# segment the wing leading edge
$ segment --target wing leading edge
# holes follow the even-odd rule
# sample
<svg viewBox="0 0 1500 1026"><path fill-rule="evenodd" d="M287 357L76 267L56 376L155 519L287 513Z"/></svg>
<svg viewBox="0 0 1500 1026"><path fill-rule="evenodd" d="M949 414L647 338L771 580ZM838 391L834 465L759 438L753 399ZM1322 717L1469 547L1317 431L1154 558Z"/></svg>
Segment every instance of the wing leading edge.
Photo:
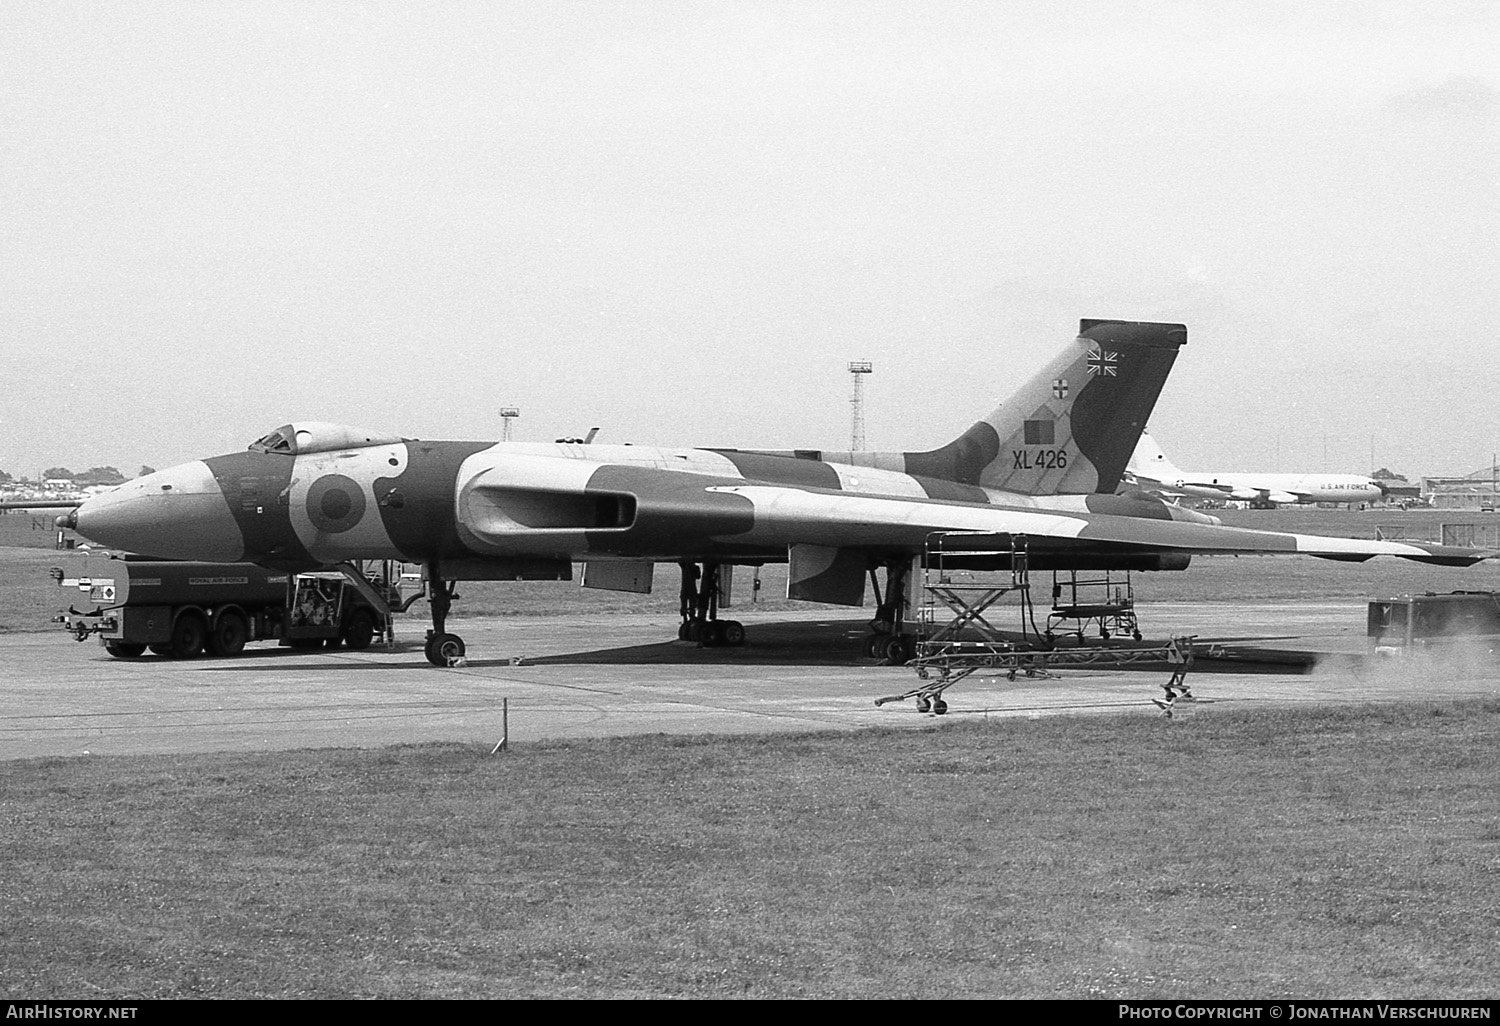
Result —
<svg viewBox="0 0 1500 1026"><path fill-rule="evenodd" d="M1399 541L1329 537L1090 513L1060 513L980 505L841 494L759 485L711 486L708 491L736 495L751 503L755 534L768 543L774 537L802 543L836 546L920 550L931 533L960 531L1004 535L1025 535L1032 553L1096 553L1100 555L1307 555L1343 561L1361 561L1382 555L1441 565L1469 566L1491 556L1482 550Z"/></svg>

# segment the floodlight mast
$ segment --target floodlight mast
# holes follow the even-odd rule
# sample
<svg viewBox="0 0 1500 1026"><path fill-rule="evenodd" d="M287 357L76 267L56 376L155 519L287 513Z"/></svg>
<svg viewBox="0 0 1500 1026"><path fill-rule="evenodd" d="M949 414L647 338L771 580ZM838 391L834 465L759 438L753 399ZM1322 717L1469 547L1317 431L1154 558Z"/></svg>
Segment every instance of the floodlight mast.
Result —
<svg viewBox="0 0 1500 1026"><path fill-rule="evenodd" d="M851 400L852 418L851 450L863 452L866 448L863 403L863 378L874 370L870 361L851 361L848 365L848 370L853 378L853 388Z"/></svg>
<svg viewBox="0 0 1500 1026"><path fill-rule="evenodd" d="M512 440L512 427L513 423L519 416L521 411L516 407L502 407L498 413L502 419L502 440L508 442Z"/></svg>

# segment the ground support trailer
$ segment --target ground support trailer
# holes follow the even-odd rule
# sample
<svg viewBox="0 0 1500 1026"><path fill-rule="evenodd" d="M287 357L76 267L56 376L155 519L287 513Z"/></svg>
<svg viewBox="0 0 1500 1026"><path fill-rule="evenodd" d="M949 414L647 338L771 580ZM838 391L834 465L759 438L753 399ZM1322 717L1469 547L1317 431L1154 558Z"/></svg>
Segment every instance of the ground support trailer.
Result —
<svg viewBox="0 0 1500 1026"><path fill-rule="evenodd" d="M96 634L111 656L134 659L148 651L177 658L193 658L200 655L227 656L238 654L248 642L271 640L296 648L347 647L364 650L378 637L390 638L392 590L377 586L354 565L298 574L246 564L161 561L126 558L107 560L100 575L67 579L60 567L51 571L58 584L87 592L93 609L70 609L57 619L80 641ZM380 581L399 579L387 573Z"/></svg>
<svg viewBox="0 0 1500 1026"><path fill-rule="evenodd" d="M1430 593L1373 600L1368 603L1367 632L1370 653L1380 655L1407 655L1418 652L1439 653L1459 653L1490 656L1500 650L1500 593L1485 591L1459 591L1445 594Z"/></svg>
<svg viewBox="0 0 1500 1026"><path fill-rule="evenodd" d="M1137 664L1169 664L1172 669L1161 700L1152 700L1170 718L1176 702L1194 700L1185 678L1194 658L1192 636L1180 636L1158 645L1114 646L1090 646L1049 650L1021 647L1009 642L950 640L930 645L918 642L918 654L910 663L922 684L899 695L876 698L875 705L914 698L918 712L946 713L947 705L943 695L948 688L973 675L1036 678L1056 678L1053 669L1089 666L1116 668Z"/></svg>
<svg viewBox="0 0 1500 1026"><path fill-rule="evenodd" d="M918 633L913 656L907 663L924 683L903 693L876 699L876 706L914 698L918 712L946 713L944 691L973 674L1038 677L1052 677L1051 669L1072 666L1117 666L1165 662L1172 668L1163 699L1152 699L1169 717L1178 700L1193 700L1185 679L1193 658L1193 638L1185 635L1160 644L1084 644L1080 629L1078 646L1058 648L1054 630L1038 630L1030 598L1029 560L1024 536L940 532L930 536L923 556L922 599L918 612ZM1005 633L992 622L998 601L1012 594L1018 599L1019 631ZM1132 595L1128 597L1129 633L1138 638ZM1105 576L1102 586L1113 590L1118 583ZM1061 593L1054 578L1054 602ZM1068 597L1080 594L1076 585ZM1088 587L1100 583L1089 577Z"/></svg>

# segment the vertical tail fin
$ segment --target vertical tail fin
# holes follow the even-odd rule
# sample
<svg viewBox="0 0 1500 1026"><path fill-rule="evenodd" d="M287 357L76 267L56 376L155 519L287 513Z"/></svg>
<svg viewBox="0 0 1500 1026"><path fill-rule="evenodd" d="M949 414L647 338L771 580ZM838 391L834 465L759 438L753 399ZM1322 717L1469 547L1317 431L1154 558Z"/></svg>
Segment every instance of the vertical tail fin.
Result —
<svg viewBox="0 0 1500 1026"><path fill-rule="evenodd" d="M1147 430L1143 430L1127 467L1128 472L1138 478L1158 484L1181 486L1186 476L1169 458L1164 451Z"/></svg>
<svg viewBox="0 0 1500 1026"><path fill-rule="evenodd" d="M1186 327L1181 324L1084 319L1075 342L994 411L955 440L931 452L903 453L906 473L1033 495L1112 493L1119 482L1181 346L1186 342Z"/></svg>

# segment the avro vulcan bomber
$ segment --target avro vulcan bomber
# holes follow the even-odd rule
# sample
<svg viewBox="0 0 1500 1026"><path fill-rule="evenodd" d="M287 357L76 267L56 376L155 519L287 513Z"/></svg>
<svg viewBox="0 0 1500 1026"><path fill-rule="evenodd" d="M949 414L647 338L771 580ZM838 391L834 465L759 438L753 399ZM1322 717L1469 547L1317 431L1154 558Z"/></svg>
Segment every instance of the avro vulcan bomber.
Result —
<svg viewBox="0 0 1500 1026"><path fill-rule="evenodd" d="M93 542L155 558L245 562L297 570L365 559L400 559L425 565L432 602L427 657L446 666L466 648L447 626L452 583L460 580L569 579L580 563L587 586L646 592L660 563L680 567L691 602L680 636L733 645L745 637L740 623L718 619L713 597L720 567L787 563L789 598L858 606L883 567L888 575L877 618L893 657L900 653L907 581L934 533L964 532L1023 539L1031 569L1184 569L1193 554L1305 554L1346 561L1381 555L1460 565L1477 561L1475 552L1403 542L1345 539L1237 529L1139 492L1114 493L1187 333L1182 324L1085 319L1077 336L1046 367L954 440L934 450L898 452L768 450L557 443L422 440L321 422L295 422L265 434L245 451L194 461L140 478L84 502L67 520Z"/></svg>

